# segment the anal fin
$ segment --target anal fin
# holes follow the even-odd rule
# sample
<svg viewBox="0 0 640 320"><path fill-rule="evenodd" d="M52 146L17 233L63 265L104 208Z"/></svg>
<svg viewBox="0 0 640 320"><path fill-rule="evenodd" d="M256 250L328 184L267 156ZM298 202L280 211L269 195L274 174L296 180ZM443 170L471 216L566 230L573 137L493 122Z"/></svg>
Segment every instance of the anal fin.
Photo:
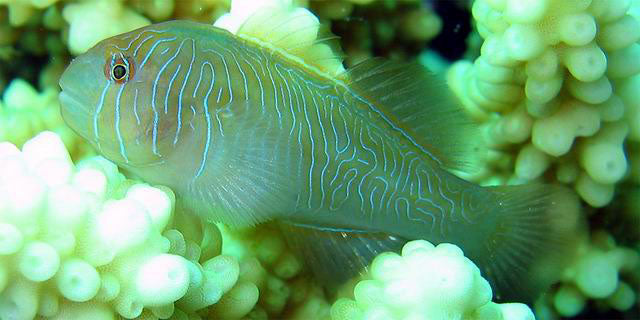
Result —
<svg viewBox="0 0 640 320"><path fill-rule="evenodd" d="M387 233L349 228L342 228L304 224L291 222L281 222L280 227L288 243L293 250L301 255L307 265L312 271L317 279L325 284L339 284L355 276L360 272L366 271L367 267L378 254L389 251L399 251L407 240Z"/></svg>

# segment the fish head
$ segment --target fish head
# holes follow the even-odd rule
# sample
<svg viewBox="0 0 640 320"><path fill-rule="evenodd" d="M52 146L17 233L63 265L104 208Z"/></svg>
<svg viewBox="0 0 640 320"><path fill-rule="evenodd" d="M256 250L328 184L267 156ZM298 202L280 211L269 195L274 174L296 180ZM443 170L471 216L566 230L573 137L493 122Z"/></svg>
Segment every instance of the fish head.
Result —
<svg viewBox="0 0 640 320"><path fill-rule="evenodd" d="M61 76L59 83L62 90L59 96L62 117L68 126L94 146L99 153L117 164L132 166L141 166L162 162L171 151L168 140L172 140L176 129L176 117L175 84L171 91L172 95L166 94L169 90L171 76L179 74L175 64L166 63L176 51L176 37L166 28L150 26L103 40L87 51L74 59Z"/></svg>

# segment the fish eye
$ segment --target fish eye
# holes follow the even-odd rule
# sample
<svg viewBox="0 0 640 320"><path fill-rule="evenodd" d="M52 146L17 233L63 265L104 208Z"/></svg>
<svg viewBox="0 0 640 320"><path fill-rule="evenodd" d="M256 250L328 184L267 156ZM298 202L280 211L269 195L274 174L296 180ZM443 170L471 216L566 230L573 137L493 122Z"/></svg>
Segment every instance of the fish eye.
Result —
<svg viewBox="0 0 640 320"><path fill-rule="evenodd" d="M114 80L118 81L122 81L127 75L128 71L126 66L122 64L117 64L113 66L112 71L112 76Z"/></svg>
<svg viewBox="0 0 640 320"><path fill-rule="evenodd" d="M105 61L104 69L104 74L107 80L111 80L118 84L122 84L132 79L135 72L135 68L134 61L129 57L119 54L119 56L113 55Z"/></svg>

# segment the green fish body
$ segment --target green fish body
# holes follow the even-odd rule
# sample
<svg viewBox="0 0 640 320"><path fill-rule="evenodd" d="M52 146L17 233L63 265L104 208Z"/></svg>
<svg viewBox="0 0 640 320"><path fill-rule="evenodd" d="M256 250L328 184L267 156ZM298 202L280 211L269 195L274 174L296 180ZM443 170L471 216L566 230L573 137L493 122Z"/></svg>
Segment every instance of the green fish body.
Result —
<svg viewBox="0 0 640 320"><path fill-rule="evenodd" d="M546 269L568 252L579 225L576 200L561 188L541 185L501 187L481 187L450 174L445 168L457 167L474 129L446 94L447 88L421 67L411 64L397 64L376 60L365 62L339 76L330 76L279 49L247 40L212 26L183 21L173 21L149 26L108 39L74 60L60 79L62 114L69 126L95 146L101 154L147 182L170 186L188 209L213 221L236 226L249 226L268 221L277 221L291 245L299 251L316 274L323 279L344 279L366 266L377 253L400 248L407 240L426 239L434 243L449 242L458 245L477 263L499 293L508 296L530 296L547 286L553 277Z"/></svg>

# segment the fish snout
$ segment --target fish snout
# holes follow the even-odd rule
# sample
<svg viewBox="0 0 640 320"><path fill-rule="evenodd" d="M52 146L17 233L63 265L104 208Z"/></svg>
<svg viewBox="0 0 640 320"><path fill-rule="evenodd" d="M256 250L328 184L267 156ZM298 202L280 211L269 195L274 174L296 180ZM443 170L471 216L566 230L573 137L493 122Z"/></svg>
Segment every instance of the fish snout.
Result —
<svg viewBox="0 0 640 320"><path fill-rule="evenodd" d="M61 115L66 124L70 127L77 133L86 139L91 141L92 136L89 132L91 120L101 97L106 93L105 87L109 84L103 73L104 62L95 58L89 54L84 54L74 59L63 73L59 81L59 85L62 90L59 95L59 100L61 108Z"/></svg>
<svg viewBox="0 0 640 320"><path fill-rule="evenodd" d="M104 67L104 62L87 55L82 55L72 60L70 64L60 77L59 84L62 91L73 92L76 94L87 94L98 88L100 86L104 86L104 84L107 80L104 75L103 69Z"/></svg>

